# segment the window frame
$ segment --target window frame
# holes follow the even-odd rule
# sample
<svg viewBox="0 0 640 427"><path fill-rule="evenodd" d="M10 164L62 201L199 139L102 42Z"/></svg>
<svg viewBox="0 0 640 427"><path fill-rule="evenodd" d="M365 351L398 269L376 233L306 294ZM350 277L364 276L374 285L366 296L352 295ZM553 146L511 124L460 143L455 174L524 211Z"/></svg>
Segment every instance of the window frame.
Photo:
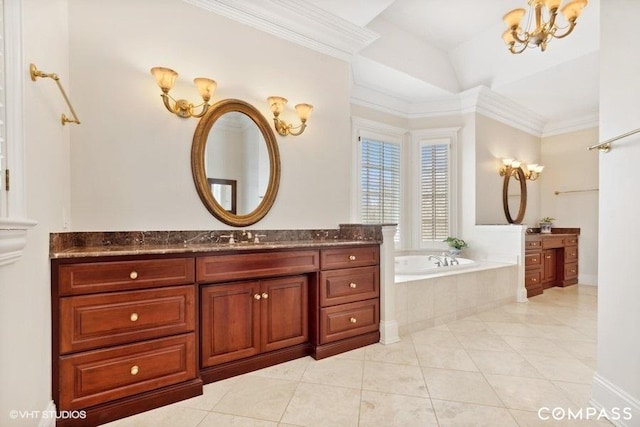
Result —
<svg viewBox="0 0 640 427"><path fill-rule="evenodd" d="M449 235L456 236L458 231L458 182L458 166L457 143L459 127L451 128L423 129L411 131L411 154L412 158L410 176L411 187L409 191L414 195L411 199L411 248L433 250L443 250L447 248L447 244L440 241L422 241L421 234L421 200L420 196L421 186L421 150L423 146L443 144L448 146L448 166L449 170L448 177L449 200L448 213Z"/></svg>

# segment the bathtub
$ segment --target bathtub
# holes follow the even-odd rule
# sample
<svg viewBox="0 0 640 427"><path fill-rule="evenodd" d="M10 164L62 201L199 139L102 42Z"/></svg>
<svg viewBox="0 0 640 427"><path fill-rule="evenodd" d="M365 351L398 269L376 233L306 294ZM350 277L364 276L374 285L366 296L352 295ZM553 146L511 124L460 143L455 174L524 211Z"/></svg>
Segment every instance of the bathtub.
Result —
<svg viewBox="0 0 640 427"><path fill-rule="evenodd" d="M394 307L400 335L416 332L442 323L452 321L514 301L518 284L518 268L516 264L485 261L476 261L464 258L456 258L460 264L451 266L435 266L435 260L428 260L428 254L414 255L395 255L395 278Z"/></svg>
<svg viewBox="0 0 640 427"><path fill-rule="evenodd" d="M443 273L449 271L470 268L475 266L476 264L474 260L463 258L455 258L459 264L444 266L438 266L435 258L430 260L428 255L404 255L404 256L395 256L395 275L427 275L437 273ZM446 255L448 262L451 262L451 257ZM439 258L444 258L444 255L438 255Z"/></svg>

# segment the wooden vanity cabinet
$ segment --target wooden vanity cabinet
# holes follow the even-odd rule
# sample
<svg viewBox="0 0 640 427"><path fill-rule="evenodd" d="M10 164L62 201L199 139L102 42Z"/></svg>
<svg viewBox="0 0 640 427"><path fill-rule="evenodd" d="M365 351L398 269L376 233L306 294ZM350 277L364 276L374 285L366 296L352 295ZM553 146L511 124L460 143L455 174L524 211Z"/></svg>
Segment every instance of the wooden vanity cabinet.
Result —
<svg viewBox="0 0 640 427"><path fill-rule="evenodd" d="M201 363L203 367L213 366L267 352L308 342L309 337L308 300L308 281L306 276L293 276L291 277L245 282L209 285L201 287Z"/></svg>
<svg viewBox="0 0 640 427"><path fill-rule="evenodd" d="M317 339L313 354L314 358L319 359L374 343L380 340L379 325L380 318L379 295L379 246L366 246L368 247L321 249L321 260L320 287Z"/></svg>
<svg viewBox="0 0 640 427"><path fill-rule="evenodd" d="M52 327L53 367L52 390L57 410L86 410L86 419L58 419L56 425L96 425L201 394L202 382L198 377L196 318L197 303L193 258L176 257L159 259L134 258L101 260L87 259L52 260Z"/></svg>
<svg viewBox="0 0 640 427"><path fill-rule="evenodd" d="M525 237L525 285L528 297L540 294L545 289L555 286L566 286L578 283L578 234L532 234Z"/></svg>
<svg viewBox="0 0 640 427"><path fill-rule="evenodd" d="M194 253L52 259L52 334L53 398L58 410L83 410L88 415L83 419L58 419L58 426L94 426L201 394L203 384L309 355L318 359L379 342L379 243L324 248L223 250L200 254Z"/></svg>

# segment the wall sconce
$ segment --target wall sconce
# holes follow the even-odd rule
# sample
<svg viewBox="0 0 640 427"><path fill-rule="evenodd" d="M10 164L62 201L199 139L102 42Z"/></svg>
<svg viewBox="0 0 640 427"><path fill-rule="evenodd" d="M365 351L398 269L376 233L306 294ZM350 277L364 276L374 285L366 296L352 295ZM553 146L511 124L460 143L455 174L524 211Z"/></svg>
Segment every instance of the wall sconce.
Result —
<svg viewBox="0 0 640 427"><path fill-rule="evenodd" d="M171 69L163 67L155 67L150 70L156 79L158 85L162 91L161 97L166 108L171 112L182 118L194 117L195 118L200 118L207 112L210 105L208 102L212 96L218 84L213 80L202 77L195 78L194 81L204 102L196 106L184 99L175 100L169 93L173 86L178 75L178 73ZM194 114L194 109L202 107L201 113ZM169 99L171 99L175 105L171 106Z"/></svg>
<svg viewBox="0 0 640 427"><path fill-rule="evenodd" d="M517 179L519 179L515 171L519 168L522 168L526 179L533 181L537 179L540 175L545 166L534 164L527 164L518 160L509 158L502 159L503 165L499 170L499 175L504 176L508 173L513 176Z"/></svg>
<svg viewBox="0 0 640 427"><path fill-rule="evenodd" d="M295 127L291 124L279 119L279 116L283 110L288 100L282 97L272 96L267 98L269 106L274 116L274 126L277 132L282 136L291 135L296 136L302 134L306 127L306 123L310 114L313 109L312 105L303 103L295 105L296 111L301 122L301 124ZM296 129L300 130L296 132L292 131Z"/></svg>

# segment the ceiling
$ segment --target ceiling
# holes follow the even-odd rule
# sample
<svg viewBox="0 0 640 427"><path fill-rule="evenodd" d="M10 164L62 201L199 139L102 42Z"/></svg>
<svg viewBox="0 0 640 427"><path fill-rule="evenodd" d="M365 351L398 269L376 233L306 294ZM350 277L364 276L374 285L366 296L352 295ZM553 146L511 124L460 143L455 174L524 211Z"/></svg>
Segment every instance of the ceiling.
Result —
<svg viewBox="0 0 640 427"><path fill-rule="evenodd" d="M342 53L346 52L352 68L352 98L367 99L367 104L410 116L432 110L433 103L444 103L478 87L488 88L494 96L508 98L510 106L517 105L543 125L545 129L597 124L599 75L599 26L600 0L590 0L583 12L573 33L564 39L553 40L544 53L530 48L518 56L509 53L501 37L505 27L502 18L505 13L514 8L527 8L527 0L228 0L184 0L297 42L305 35L309 47L327 50L314 44L321 39ZM240 18L238 12L228 13L231 7L244 10L246 17ZM262 27L256 23L256 15L270 23ZM564 25L564 17L557 19Z"/></svg>

